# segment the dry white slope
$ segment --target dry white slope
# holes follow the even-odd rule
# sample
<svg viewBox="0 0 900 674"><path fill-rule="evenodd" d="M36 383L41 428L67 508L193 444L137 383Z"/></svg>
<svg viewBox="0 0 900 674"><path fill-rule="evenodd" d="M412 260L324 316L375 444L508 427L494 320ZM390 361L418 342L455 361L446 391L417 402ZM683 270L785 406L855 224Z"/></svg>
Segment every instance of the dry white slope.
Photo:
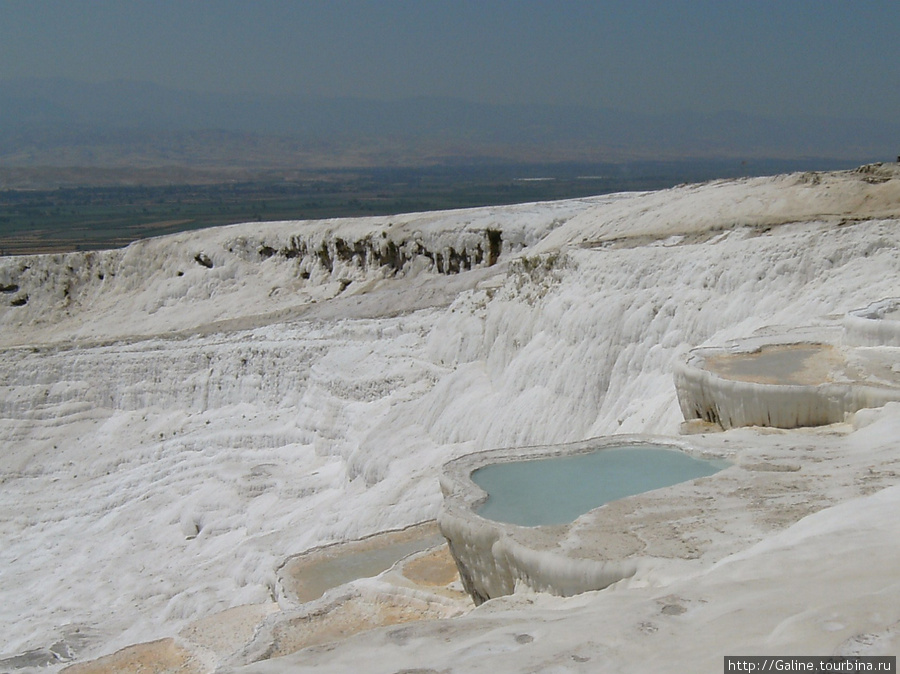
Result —
<svg viewBox="0 0 900 674"><path fill-rule="evenodd" d="M900 485L812 514L797 524L706 569L675 565L669 577L659 568L654 578L635 578L604 590L566 599L540 594L519 594L492 600L464 617L375 630L332 645L311 648L280 659L229 669L242 674L280 672L350 672L365 654L379 654L368 661L366 671L375 674L405 671L452 672L723 672L725 655L814 656L847 655L897 655L900 647L900 569L895 562L900 551ZM883 443L885 432L898 432L898 410L893 410L893 420L883 423L875 436Z"/></svg>
<svg viewBox="0 0 900 674"><path fill-rule="evenodd" d="M497 446L561 442L617 432L677 433L680 417L671 378L672 364L694 345L721 342L775 326L828 326L849 310L895 294L900 265L900 179L892 166L855 173L800 175L686 186L656 193L365 220L241 225L144 241L120 252L0 259L0 498L0 658L62 642L82 660L175 632L213 611L270 598L279 561L304 549L434 517L440 500L436 471L443 462L462 453ZM385 647L384 671L434 649L436 662L477 661L485 669L521 671L511 628L518 620L559 636L542 642L544 662L575 667L574 643L606 649L601 632L615 622L617 601L646 612L656 589L566 599L534 598L535 606L514 599L478 610L467 620L422 627L419 647L385 632L358 639L358 648ZM871 559L887 553L876 544L894 534L890 517L870 517L872 510L897 513L894 491L820 514L829 539L865 546ZM652 657L664 658L667 647L703 654L709 641L687 622ZM619 671L640 669L649 650L623 627ZM727 594L745 587L723 568L686 582ZM487 268L488 229L503 232L500 261ZM817 645L800 631L780 647L802 652ZM811 588L834 584L827 571L807 564ZM897 410L889 410L877 439L892 444ZM340 671L343 656L335 651L314 661ZM454 256L474 270L444 276ZM860 573L853 560L840 560L848 578ZM476 627L482 615L495 622L488 632ZM793 554L772 544L766 555ZM461 636L447 646L443 629ZM347 249L359 241L366 258ZM872 534L852 522L868 521Z"/></svg>

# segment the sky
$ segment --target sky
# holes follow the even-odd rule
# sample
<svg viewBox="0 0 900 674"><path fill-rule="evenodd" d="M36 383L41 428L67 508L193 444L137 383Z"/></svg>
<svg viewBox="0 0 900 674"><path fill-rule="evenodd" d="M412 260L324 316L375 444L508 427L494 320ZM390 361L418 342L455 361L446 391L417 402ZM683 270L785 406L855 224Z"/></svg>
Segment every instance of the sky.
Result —
<svg viewBox="0 0 900 674"><path fill-rule="evenodd" d="M395 0L115 1L0 0L0 79L61 77L94 82L123 79L197 91L391 99L433 95L489 103L544 103L655 112L733 111L774 116L820 115L895 119L900 106L900 4L895 0L836 1L632 0L617 2L510 0Z"/></svg>

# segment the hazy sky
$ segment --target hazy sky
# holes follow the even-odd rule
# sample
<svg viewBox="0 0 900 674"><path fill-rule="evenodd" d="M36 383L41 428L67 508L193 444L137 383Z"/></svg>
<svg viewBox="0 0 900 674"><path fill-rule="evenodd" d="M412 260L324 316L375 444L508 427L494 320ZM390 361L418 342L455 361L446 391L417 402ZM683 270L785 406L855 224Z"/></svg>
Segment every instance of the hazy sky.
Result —
<svg viewBox="0 0 900 674"><path fill-rule="evenodd" d="M416 96L446 96L484 102L555 103L654 111L729 110L776 115L815 114L895 119L900 109L900 3L896 0L752 0L568 1L498 0L396 1L330 0L164 1L94 0L86 1L0 0L0 79L24 77L64 77L97 82L114 79L140 80L190 90L400 98Z"/></svg>

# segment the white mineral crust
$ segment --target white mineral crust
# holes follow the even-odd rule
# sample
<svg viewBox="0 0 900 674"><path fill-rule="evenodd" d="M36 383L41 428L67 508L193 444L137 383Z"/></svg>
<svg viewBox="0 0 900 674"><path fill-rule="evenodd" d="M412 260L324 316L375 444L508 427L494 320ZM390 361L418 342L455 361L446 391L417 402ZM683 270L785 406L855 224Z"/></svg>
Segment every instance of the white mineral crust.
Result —
<svg viewBox="0 0 900 674"><path fill-rule="evenodd" d="M900 178L886 165L858 172L720 181L651 193L358 220L245 224L142 241L119 251L0 258L0 372L0 660L45 648L86 661L131 644L177 635L186 625L233 607L272 601L277 567L285 558L316 546L434 519L441 504L438 471L449 460L482 449L568 442L621 432L677 436L682 420L672 374L691 348L799 326L834 327L850 311L896 295L900 261ZM897 653L900 648L900 453L900 407L890 404L880 412L857 412L857 427L826 428L832 453L870 462L872 475L844 472L839 487L824 483L822 501L797 506L782 524L765 521L765 503L711 534L710 546L740 548L710 565L679 558L603 591L565 598L525 593L488 602L465 617L376 630L340 644L248 666L251 671L346 671L393 672L420 667L443 671L721 671L723 655L734 653ZM735 433L764 456L780 435L736 429ZM791 459L803 472L816 433L799 433ZM502 233L494 261L489 231Z"/></svg>

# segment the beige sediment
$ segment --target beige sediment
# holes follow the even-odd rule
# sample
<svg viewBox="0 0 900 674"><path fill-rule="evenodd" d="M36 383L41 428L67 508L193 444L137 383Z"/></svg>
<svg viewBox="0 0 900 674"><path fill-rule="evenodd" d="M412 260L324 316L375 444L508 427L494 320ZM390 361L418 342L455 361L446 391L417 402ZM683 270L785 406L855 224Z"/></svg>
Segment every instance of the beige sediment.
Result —
<svg viewBox="0 0 900 674"><path fill-rule="evenodd" d="M338 543L311 550L289 558L285 562L277 571L279 584L284 594L291 600L302 603L314 600L321 596L328 588L309 580L315 577L320 569L339 560L384 550L391 547L405 547L409 554L437 545L443 540L436 522L428 521L399 530L384 532L358 540Z"/></svg>
<svg viewBox="0 0 900 674"><path fill-rule="evenodd" d="M207 667L189 650L181 646L172 638L161 639L161 640L133 645L92 661L70 665L62 670L66 674L123 674L127 673L142 674L199 674L207 671Z"/></svg>
<svg viewBox="0 0 900 674"><path fill-rule="evenodd" d="M234 607L193 622L178 634L182 642L208 650L216 657L222 657L232 654L236 644L245 644L250 642L265 619L270 615L280 610L275 602L263 604L253 604Z"/></svg>
<svg viewBox="0 0 900 674"><path fill-rule="evenodd" d="M747 382L771 384L816 385L832 381L832 375L846 367L846 362L837 349L828 344L783 344L764 347L754 352L713 355L706 358L704 362L705 369L730 379ZM767 369L767 361L780 357L784 360L796 360L789 369L783 367L776 371Z"/></svg>
<svg viewBox="0 0 900 674"><path fill-rule="evenodd" d="M303 592L303 572L318 565L338 561L343 557L408 544L422 548L393 565L372 588L351 586L295 608L286 609L273 602L235 607L197 620L181 630L178 637L132 645L106 656L66 667L67 674L106 674L125 672L163 674L206 674L225 662L237 664L283 656L305 648L339 640L370 629L424 620L446 618L466 612L473 606L462 588L457 570L446 543L431 545L439 535L438 523L430 521L403 530L380 533L364 539L327 546L290 559L282 568L282 581L289 579Z"/></svg>
<svg viewBox="0 0 900 674"><path fill-rule="evenodd" d="M411 560L403 566L402 574L415 584L427 587L441 587L450 585L459 579L458 571L447 546L444 545L428 552L421 556Z"/></svg>

